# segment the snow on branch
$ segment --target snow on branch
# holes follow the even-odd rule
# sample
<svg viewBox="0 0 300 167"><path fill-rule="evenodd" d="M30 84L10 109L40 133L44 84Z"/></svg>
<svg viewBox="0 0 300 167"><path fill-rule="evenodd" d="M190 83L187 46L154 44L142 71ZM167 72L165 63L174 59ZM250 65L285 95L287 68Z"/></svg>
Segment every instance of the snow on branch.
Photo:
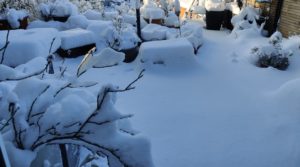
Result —
<svg viewBox="0 0 300 167"><path fill-rule="evenodd" d="M35 77L21 77L7 78L0 83L0 94L1 98L0 105L2 123L0 129L3 134L12 132L13 136L12 139L6 139L14 144L17 149L35 152L46 145L59 144L73 144L85 147L95 153L106 156L110 166L116 167L127 166L142 166L149 167L153 166L150 153L150 146L145 138L135 136L132 132L123 129L119 121L133 117L132 114L123 115L116 110L114 106L116 93L121 92L125 92L136 88L133 85L139 81L144 75L144 70L142 70L135 79L122 89L108 85L102 87L96 96L85 88L98 84L91 82L83 83L64 81L47 77L43 79ZM14 89L6 89L4 83L11 80L17 81Z"/></svg>

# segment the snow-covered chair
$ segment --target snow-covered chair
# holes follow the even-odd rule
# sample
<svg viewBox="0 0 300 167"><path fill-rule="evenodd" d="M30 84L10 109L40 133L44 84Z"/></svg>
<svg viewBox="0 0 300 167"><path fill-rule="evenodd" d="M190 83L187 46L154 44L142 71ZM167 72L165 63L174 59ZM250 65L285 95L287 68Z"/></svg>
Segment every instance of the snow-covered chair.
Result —
<svg viewBox="0 0 300 167"><path fill-rule="evenodd" d="M80 56L85 54L91 49L96 46L94 36L93 38L93 33L90 31L78 28L69 30L63 31L62 30L59 34L61 38L61 46L58 50L57 52L60 56L65 57L75 57Z"/></svg>

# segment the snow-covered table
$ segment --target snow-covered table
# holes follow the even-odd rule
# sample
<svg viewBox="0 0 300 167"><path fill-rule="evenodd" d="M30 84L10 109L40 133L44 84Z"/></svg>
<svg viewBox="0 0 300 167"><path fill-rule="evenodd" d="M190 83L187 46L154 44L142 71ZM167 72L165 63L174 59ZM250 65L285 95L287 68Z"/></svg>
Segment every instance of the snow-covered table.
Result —
<svg viewBox="0 0 300 167"><path fill-rule="evenodd" d="M36 28L38 29L22 30L11 30L9 36L9 44L5 53L3 63L10 66L14 67L27 62L34 58L39 56L46 57L49 55L49 50L52 42L55 37L55 41L53 44L51 52L55 52L59 47L61 43L58 34L58 30L51 28ZM6 40L7 31L0 31L0 49L5 45Z"/></svg>
<svg viewBox="0 0 300 167"><path fill-rule="evenodd" d="M95 40L93 36L93 33L90 31L78 28L74 29L68 30L65 31L62 31L59 33L61 38L61 46L57 52L60 56L65 57L75 57L80 56L85 54L91 49L96 46L95 44Z"/></svg>

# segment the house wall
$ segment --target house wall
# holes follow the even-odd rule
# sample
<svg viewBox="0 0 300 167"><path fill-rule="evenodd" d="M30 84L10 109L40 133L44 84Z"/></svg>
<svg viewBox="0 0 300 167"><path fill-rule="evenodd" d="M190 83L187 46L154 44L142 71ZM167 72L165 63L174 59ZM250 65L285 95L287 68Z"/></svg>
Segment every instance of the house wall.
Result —
<svg viewBox="0 0 300 167"><path fill-rule="evenodd" d="M290 35L296 34L300 34L300 0L284 0L280 18L279 29L285 37L288 37Z"/></svg>

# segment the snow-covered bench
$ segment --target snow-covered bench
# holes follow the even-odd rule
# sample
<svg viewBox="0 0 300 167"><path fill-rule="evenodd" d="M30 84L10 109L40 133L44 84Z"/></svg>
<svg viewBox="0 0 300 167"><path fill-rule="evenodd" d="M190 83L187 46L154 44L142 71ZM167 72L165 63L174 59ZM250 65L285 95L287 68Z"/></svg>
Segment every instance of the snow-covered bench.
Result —
<svg viewBox="0 0 300 167"><path fill-rule="evenodd" d="M51 52L55 52L59 48L60 44L60 39L58 36L58 30L51 28L40 28L42 29L19 30L11 30L9 36L9 43L4 56L3 60L3 64L5 64L14 67L27 62L38 56L47 57L49 54L49 50L52 42L55 37L55 41L53 44ZM7 31L0 31L0 49L4 46L6 42ZM0 58L2 56L2 52L1 54Z"/></svg>
<svg viewBox="0 0 300 167"><path fill-rule="evenodd" d="M75 57L80 56L85 54L91 49L96 46L95 43L94 36L93 38L93 33L90 31L78 28L77 29L73 29L64 31L62 31L59 33L61 38L61 46L58 50L57 52L60 56L65 57Z"/></svg>

